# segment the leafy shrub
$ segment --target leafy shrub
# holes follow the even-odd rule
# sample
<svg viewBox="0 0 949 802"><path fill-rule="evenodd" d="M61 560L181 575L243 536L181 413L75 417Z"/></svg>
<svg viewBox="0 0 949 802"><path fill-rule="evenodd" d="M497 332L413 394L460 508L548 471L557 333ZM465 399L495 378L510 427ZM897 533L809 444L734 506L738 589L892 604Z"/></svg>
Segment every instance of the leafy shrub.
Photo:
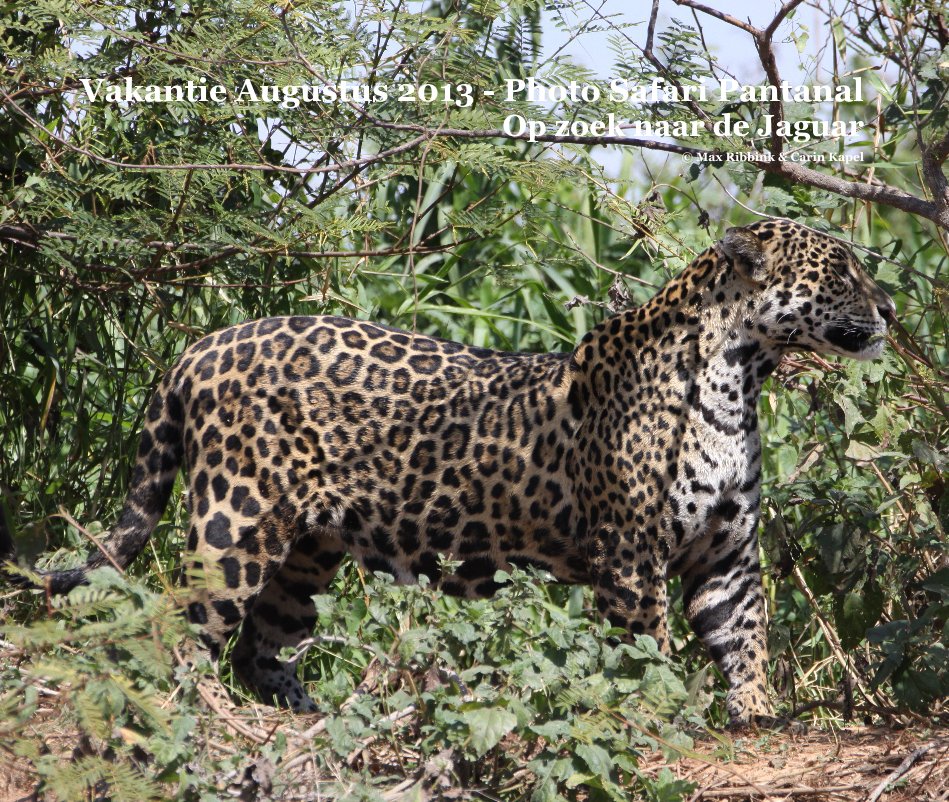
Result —
<svg viewBox="0 0 949 802"><path fill-rule="evenodd" d="M318 596L318 632L303 665L304 675L325 716L312 739L302 735L312 719L284 717L264 746L223 753L213 744L241 739L199 705L194 675L176 665L175 649L180 649L188 626L165 595L105 568L54 606L55 617L1 629L18 660L3 663L0 732L20 734L7 748L34 766L42 787L65 799L80 798L92 788L117 800L159 799L170 793L184 799L212 798L265 758L271 768L266 787L286 795L302 793L301 783L317 781L325 799L373 799L418 774L417 788L438 781L491 790L505 799L554 800L576 798L625 800L633 787L656 799L676 799L693 788L669 776L642 777L636 759L643 751L663 750L670 759L693 746L689 733L705 731L700 709L710 702L702 676L689 678L646 637L633 646L613 643L610 630L585 612L582 589L548 586L520 570L496 578L508 582L493 599L463 603L426 585L397 587L383 577L366 584L356 601L341 594ZM71 761L52 748L44 734L52 724L81 745ZM301 751L313 753L315 775L304 778L292 768ZM41 694L56 694L55 719L41 706Z"/></svg>

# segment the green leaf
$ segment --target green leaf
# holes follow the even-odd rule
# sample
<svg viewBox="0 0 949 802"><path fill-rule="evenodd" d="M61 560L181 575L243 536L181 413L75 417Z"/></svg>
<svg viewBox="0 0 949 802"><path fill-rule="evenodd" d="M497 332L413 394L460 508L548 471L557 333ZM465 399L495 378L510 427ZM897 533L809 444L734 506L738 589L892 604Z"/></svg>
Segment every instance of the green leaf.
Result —
<svg viewBox="0 0 949 802"><path fill-rule="evenodd" d="M944 597L949 597L949 567L938 570L926 578L921 584L924 589L935 593L940 594Z"/></svg>
<svg viewBox="0 0 949 802"><path fill-rule="evenodd" d="M949 689L945 687L945 683L940 681L939 676L934 669L913 666L897 672L892 681L893 690L899 702L914 710L926 713L930 712L932 702L944 696Z"/></svg>
<svg viewBox="0 0 949 802"><path fill-rule="evenodd" d="M935 449L927 443L919 439L914 439L912 443L913 452L916 459L925 464L931 465L940 470L944 469L949 461L946 456Z"/></svg>
<svg viewBox="0 0 949 802"><path fill-rule="evenodd" d="M846 396L838 396L835 401L842 411L844 415L844 431L847 435L851 434L856 426L865 420L853 400Z"/></svg>
<svg viewBox="0 0 949 802"><path fill-rule="evenodd" d="M462 717L468 725L470 732L470 742L478 757L481 757L500 742L506 734L512 731L517 723L516 715L502 708L480 708L462 712Z"/></svg>
<svg viewBox="0 0 949 802"><path fill-rule="evenodd" d="M677 778L669 768L663 767L654 779L644 779L644 783L650 792L649 798L655 802L679 802L689 796L696 789L697 785L690 781Z"/></svg>
<svg viewBox="0 0 949 802"><path fill-rule="evenodd" d="M866 583L861 589L849 592L838 598L835 610L835 622L841 643L845 649L855 648L864 638L868 629L878 621L883 610L884 596L877 583L872 581Z"/></svg>
<svg viewBox="0 0 949 802"><path fill-rule="evenodd" d="M556 719L531 725L530 730L540 736L551 742L556 743L569 736L571 728L567 721L560 719Z"/></svg>
<svg viewBox="0 0 949 802"><path fill-rule="evenodd" d="M613 761L608 751L602 747L596 744L579 744L575 750L576 756L580 758L595 775L606 778L610 776L613 770Z"/></svg>

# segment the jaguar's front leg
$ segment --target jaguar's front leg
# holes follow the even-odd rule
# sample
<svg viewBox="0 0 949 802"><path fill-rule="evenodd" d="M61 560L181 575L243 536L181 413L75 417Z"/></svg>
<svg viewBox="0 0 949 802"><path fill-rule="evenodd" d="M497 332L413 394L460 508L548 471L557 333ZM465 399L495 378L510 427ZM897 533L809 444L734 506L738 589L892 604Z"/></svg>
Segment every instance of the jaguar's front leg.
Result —
<svg viewBox="0 0 949 802"><path fill-rule="evenodd" d="M660 650L668 653L666 562L658 543L637 539L635 535L620 535L613 526L602 526L593 538L589 553L591 580L599 613L613 625L625 631L624 640L631 642L636 635L650 635L655 639Z"/></svg>
<svg viewBox="0 0 949 802"><path fill-rule="evenodd" d="M697 556L681 574L686 617L723 673L729 686L726 703L731 725L737 727L772 718L773 714L767 691L767 628L756 532L757 516L749 514L746 520L722 521L707 536L703 544L695 546Z"/></svg>

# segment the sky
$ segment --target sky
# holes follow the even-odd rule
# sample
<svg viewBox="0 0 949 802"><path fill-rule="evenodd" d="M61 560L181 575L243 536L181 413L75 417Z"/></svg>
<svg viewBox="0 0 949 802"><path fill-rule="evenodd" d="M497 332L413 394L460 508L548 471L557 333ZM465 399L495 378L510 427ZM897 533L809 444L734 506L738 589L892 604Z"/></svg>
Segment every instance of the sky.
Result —
<svg viewBox="0 0 949 802"><path fill-rule="evenodd" d="M827 40L825 15L805 5L796 10L792 20L783 21L772 42L781 78L792 84L812 84L828 79L831 70L815 71L815 64L829 65L829 52L821 50ZM763 69L749 34L713 17L697 12L706 42L721 64L743 84L766 83ZM554 12L546 10L543 16L542 38L544 57L548 56L562 47L574 62L591 70L597 78L606 79L613 77L613 51L608 42L615 32L586 31L577 39L566 44L568 37L557 23ZM637 23L623 31L640 46L644 43L651 4L648 0L581 0L576 4L577 15L565 17L570 22L581 23L595 17L597 8L614 23ZM783 4L778 0L702 0L705 5L720 10L760 28L766 27ZM691 9L677 5L671 0L661 0L656 31L666 28L673 17L694 28L695 22ZM592 155L611 174L616 174L622 159L622 149L613 147L593 148ZM790 36L792 29L808 28L809 35L802 54Z"/></svg>
<svg viewBox="0 0 949 802"><path fill-rule="evenodd" d="M723 62L739 75L754 79L764 74L748 34L710 16L699 14L707 41ZM613 20L642 23L626 31L637 43L643 42L651 4L646 0L590 0L590 9L572 19L586 20L594 16L593 10L600 8L605 15L621 15ZM612 52L608 43L609 33L587 32L579 40L569 44L565 50L576 62L592 69L599 75L608 77L611 69ZM757 27L766 27L782 4L776 0L706 0L705 4L743 20L747 20ZM785 21L775 38L776 55L783 78L792 82L803 81L805 77L798 67L799 55L793 42L784 43L791 26ZM674 4L671 0L662 0L656 28L662 29L673 16L687 24L694 24L691 10ZM553 21L554 13L548 10L544 14L543 36L547 54L563 45L566 37ZM803 24L813 31L825 23L815 10L805 6L797 10L794 21ZM812 36L807 51L813 56L815 41L823 38Z"/></svg>

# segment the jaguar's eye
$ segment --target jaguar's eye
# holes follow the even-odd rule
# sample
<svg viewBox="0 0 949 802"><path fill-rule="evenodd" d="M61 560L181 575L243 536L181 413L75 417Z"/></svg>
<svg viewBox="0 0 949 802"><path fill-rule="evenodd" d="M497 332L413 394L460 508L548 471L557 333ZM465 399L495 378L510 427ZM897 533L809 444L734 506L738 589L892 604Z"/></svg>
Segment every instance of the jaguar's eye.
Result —
<svg viewBox="0 0 949 802"><path fill-rule="evenodd" d="M849 277L850 273L850 267L848 262L844 261L834 261L831 265L832 269L838 276L845 277Z"/></svg>

